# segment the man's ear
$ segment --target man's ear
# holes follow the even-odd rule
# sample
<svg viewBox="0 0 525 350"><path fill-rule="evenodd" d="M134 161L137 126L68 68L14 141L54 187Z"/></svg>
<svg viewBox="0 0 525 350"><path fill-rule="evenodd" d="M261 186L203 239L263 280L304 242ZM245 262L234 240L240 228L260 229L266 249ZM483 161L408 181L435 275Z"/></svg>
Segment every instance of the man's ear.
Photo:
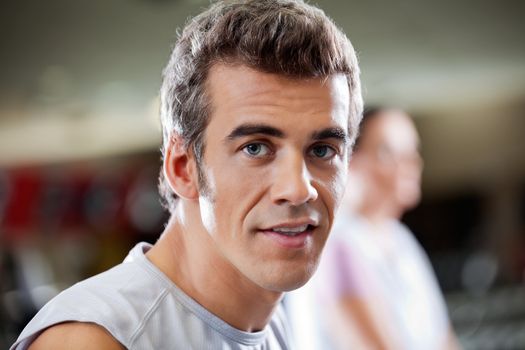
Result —
<svg viewBox="0 0 525 350"><path fill-rule="evenodd" d="M199 195L198 190L198 177L195 157L194 157L193 153L185 149L182 139L179 135L173 135L165 151L163 167L164 175L171 188L178 197L190 200L197 199Z"/></svg>

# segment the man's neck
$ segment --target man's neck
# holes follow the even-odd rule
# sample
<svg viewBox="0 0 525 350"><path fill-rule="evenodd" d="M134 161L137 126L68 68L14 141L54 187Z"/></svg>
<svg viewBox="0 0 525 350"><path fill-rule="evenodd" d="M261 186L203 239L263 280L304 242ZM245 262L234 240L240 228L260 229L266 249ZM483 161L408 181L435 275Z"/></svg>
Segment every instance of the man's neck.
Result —
<svg viewBox="0 0 525 350"><path fill-rule="evenodd" d="M271 316L283 293L268 291L255 284L239 272L217 249L213 240L198 224L191 229L188 220L181 220L182 216L173 215L161 237L151 250L146 254L149 260L154 264L176 284L179 288L209 311L232 326L238 329L251 332L263 329L270 320Z"/></svg>

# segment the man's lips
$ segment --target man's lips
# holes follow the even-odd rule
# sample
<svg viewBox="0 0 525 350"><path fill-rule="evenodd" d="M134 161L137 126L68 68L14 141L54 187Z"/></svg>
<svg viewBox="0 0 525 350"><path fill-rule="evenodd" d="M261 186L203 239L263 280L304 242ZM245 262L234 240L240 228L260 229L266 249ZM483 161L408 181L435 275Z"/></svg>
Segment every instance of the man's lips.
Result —
<svg viewBox="0 0 525 350"><path fill-rule="evenodd" d="M263 234L279 245L285 248L293 248L291 249L303 248L311 238L313 232L317 226L307 222L300 223L291 223L281 224L259 230Z"/></svg>
<svg viewBox="0 0 525 350"><path fill-rule="evenodd" d="M260 229L260 231L272 231L285 234L288 233L300 233L305 231L310 230L318 226L318 222L315 220L307 218L308 219L304 219L298 220L285 222L277 224Z"/></svg>

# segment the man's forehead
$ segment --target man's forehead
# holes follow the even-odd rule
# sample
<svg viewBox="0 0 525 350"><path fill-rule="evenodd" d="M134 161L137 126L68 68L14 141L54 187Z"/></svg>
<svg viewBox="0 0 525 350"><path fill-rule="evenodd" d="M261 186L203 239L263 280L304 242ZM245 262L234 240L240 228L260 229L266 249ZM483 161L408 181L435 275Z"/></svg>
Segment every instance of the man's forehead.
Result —
<svg viewBox="0 0 525 350"><path fill-rule="evenodd" d="M216 64L210 68L207 84L207 90L211 111L224 110L243 110L252 113L262 108L280 108L307 113L329 113L347 117L349 113L349 90L345 74L338 74L322 78L293 78L283 75L261 72L243 65L234 65ZM345 119L345 124L349 121Z"/></svg>
<svg viewBox="0 0 525 350"><path fill-rule="evenodd" d="M349 97L349 91L346 74L340 73L335 74L324 77L297 77L274 73L269 73L261 71L243 64L236 64L216 63L210 67L208 75L207 84L208 89L223 91L224 83L233 82L243 85L242 93L251 92L255 94L262 94L272 92L275 86L294 88L302 87L305 91L315 88L323 88L332 95L348 101ZM286 88L281 92L286 93Z"/></svg>

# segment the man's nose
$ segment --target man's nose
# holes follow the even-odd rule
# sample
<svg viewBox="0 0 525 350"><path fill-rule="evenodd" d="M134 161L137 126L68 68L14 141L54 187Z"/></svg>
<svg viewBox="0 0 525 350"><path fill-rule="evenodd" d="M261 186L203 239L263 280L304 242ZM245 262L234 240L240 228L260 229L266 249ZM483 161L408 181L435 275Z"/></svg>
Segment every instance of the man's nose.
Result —
<svg viewBox="0 0 525 350"><path fill-rule="evenodd" d="M276 164L271 192L273 202L277 204L287 204L297 206L317 199L318 193L316 189L313 185L313 179L302 155L291 154L286 157L278 164Z"/></svg>

